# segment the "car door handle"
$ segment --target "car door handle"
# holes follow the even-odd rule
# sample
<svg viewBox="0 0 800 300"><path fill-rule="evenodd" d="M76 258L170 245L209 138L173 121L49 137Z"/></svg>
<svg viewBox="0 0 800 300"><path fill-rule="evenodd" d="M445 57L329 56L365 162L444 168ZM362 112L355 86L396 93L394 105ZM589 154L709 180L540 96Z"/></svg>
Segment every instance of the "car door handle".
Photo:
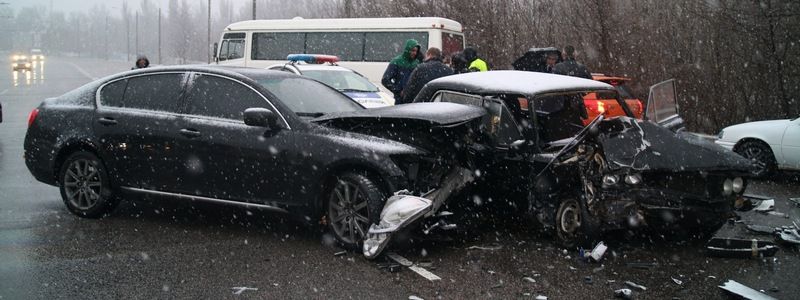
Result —
<svg viewBox="0 0 800 300"><path fill-rule="evenodd" d="M114 125L118 124L118 123L115 119L107 117L103 117L99 119L98 118L98 122L103 125L107 126Z"/></svg>
<svg viewBox="0 0 800 300"><path fill-rule="evenodd" d="M182 135L189 138L195 138L200 136L202 134L198 131L193 129L181 129L180 131L181 135Z"/></svg>

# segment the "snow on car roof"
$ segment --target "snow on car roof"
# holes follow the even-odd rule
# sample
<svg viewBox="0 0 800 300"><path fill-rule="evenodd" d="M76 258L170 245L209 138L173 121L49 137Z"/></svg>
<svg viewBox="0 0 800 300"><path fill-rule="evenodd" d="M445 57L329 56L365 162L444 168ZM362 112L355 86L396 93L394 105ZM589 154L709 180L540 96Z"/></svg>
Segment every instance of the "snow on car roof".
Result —
<svg viewBox="0 0 800 300"><path fill-rule="evenodd" d="M603 90L614 90L613 86L602 82L575 77L536 72L518 71L490 71L486 72L474 72L443 77L430 82L425 86L424 90L435 90L446 89L478 94L486 94L509 93L525 95L533 95L546 93L576 91ZM426 94L422 91L419 95Z"/></svg>

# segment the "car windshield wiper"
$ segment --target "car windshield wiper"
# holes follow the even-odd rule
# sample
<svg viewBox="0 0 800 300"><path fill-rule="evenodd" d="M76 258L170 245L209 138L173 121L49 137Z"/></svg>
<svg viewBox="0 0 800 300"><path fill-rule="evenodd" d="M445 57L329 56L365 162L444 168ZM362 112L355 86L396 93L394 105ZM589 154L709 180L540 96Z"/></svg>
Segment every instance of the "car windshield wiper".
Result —
<svg viewBox="0 0 800 300"><path fill-rule="evenodd" d="M318 112L296 112L297 115L303 117L315 117L313 118L319 117L324 115L326 113Z"/></svg>
<svg viewBox="0 0 800 300"><path fill-rule="evenodd" d="M373 93L378 91L376 90L369 90L351 89L340 89L341 92L356 92L369 93Z"/></svg>

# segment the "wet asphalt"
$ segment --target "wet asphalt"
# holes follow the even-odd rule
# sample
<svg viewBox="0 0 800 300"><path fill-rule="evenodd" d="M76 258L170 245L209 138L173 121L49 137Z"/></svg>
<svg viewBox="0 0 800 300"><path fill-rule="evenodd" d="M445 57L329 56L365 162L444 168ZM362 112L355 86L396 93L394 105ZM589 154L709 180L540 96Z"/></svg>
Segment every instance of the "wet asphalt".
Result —
<svg viewBox="0 0 800 300"><path fill-rule="evenodd" d="M605 235L609 250L601 263L588 263L578 258L578 251L557 248L548 234L539 232L532 223L504 216L476 217L449 241L411 243L394 251L426 268L443 279L432 282L403 267L394 272L378 267L382 260L370 261L355 253L341 251L320 229L308 227L277 214L175 200L129 196L112 216L98 220L81 219L67 212L56 188L33 180L22 161L22 146L28 113L45 98L59 95L94 79L130 68L127 63L75 58L49 58L35 75L18 74L16 79L4 54L0 64L5 70L0 73L0 99L3 109L3 121L0 125L0 299L210 298L214 299L341 298L407 299L411 295L426 299L533 298L541 294L551 299L608 299L628 280L648 288L644 291L635 290L635 299L715 299L723 297L717 286L730 278L779 299L799 299L800 254L793 248L783 246L774 258L752 259L730 259L706 257L703 245L708 238L672 232L618 232ZM783 174L771 180L752 183L747 191L776 198L776 210L788 213L792 219L800 219L800 212L786 202L788 197L800 197L798 174ZM785 224L790 218L745 215L746 222ZM631 267L629 263L644 263L652 267Z"/></svg>

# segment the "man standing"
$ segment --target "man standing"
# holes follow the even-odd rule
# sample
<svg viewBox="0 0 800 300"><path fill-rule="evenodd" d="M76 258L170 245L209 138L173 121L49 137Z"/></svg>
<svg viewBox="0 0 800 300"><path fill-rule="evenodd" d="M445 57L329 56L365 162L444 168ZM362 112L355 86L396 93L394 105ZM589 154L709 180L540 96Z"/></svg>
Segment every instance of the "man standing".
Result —
<svg viewBox="0 0 800 300"><path fill-rule="evenodd" d="M573 46L567 45L564 50L565 61L562 62L555 65L554 72L555 74L571 76L584 78L588 79L592 79L591 74L587 67L575 61L575 49Z"/></svg>
<svg viewBox="0 0 800 300"><path fill-rule="evenodd" d="M478 57L477 50L471 47L467 47L463 52L464 56L469 64L468 68L469 72L483 72L488 71L488 67L486 62Z"/></svg>
<svg viewBox="0 0 800 300"><path fill-rule="evenodd" d="M410 39L406 41L403 53L392 59L384 73L381 81L382 85L392 92L396 101L402 101L402 92L413 70L416 68L420 61L419 56L420 47L417 41L413 39Z"/></svg>
<svg viewBox="0 0 800 300"><path fill-rule="evenodd" d="M397 101L395 104L411 103L425 84L435 79L453 74L454 72L451 68L444 64L443 61L441 50L434 47L432 47L427 50L424 63L420 64L411 74L407 84L403 91L403 96L402 101Z"/></svg>

